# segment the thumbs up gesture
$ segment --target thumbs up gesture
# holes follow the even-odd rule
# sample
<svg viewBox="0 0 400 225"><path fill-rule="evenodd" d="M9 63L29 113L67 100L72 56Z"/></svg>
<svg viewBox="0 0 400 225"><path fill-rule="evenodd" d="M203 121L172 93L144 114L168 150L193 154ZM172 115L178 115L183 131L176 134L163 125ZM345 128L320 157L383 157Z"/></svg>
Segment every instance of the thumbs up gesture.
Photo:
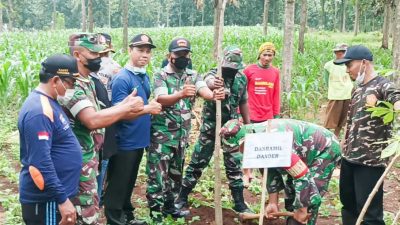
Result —
<svg viewBox="0 0 400 225"><path fill-rule="evenodd" d="M144 108L144 103L142 98L138 96L136 96L137 94L137 89L135 88L130 95L127 96L120 104L124 106L122 107L126 107L130 113L137 113L143 110Z"/></svg>
<svg viewBox="0 0 400 225"><path fill-rule="evenodd" d="M161 104L157 102L157 98L156 98L152 100L151 100L148 105L144 106L148 108L150 114L154 115L159 114L160 114L161 110L162 110L162 106Z"/></svg>

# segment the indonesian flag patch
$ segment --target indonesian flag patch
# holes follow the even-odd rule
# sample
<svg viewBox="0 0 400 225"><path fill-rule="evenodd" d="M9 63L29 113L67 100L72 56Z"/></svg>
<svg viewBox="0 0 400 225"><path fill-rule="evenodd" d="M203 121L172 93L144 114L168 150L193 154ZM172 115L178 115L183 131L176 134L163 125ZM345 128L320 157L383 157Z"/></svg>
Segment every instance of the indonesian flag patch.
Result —
<svg viewBox="0 0 400 225"><path fill-rule="evenodd" d="M42 131L38 132L38 140L47 140L45 141L49 140L49 133L45 131Z"/></svg>

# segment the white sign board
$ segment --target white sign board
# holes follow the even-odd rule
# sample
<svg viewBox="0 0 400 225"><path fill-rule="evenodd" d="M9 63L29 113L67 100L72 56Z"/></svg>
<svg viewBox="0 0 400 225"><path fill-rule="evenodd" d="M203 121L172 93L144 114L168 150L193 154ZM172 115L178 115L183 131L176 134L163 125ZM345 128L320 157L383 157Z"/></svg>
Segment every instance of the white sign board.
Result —
<svg viewBox="0 0 400 225"><path fill-rule="evenodd" d="M273 132L271 133L258 133L246 134L245 139L244 145L243 162L243 168L265 168L282 167L286 167L290 166L291 162L291 155L293 143L293 132Z"/></svg>

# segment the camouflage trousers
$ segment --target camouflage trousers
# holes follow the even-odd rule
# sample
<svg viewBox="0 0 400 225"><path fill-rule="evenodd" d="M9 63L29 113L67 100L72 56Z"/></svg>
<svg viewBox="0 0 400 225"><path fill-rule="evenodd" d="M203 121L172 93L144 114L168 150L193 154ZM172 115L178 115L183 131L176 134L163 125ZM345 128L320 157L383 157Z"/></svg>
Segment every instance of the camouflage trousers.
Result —
<svg viewBox="0 0 400 225"><path fill-rule="evenodd" d="M340 148L339 143L334 141L331 146L314 159L311 165L309 165L309 180L313 180L314 183L319 193L311 193L312 191L302 187L303 183L296 182L296 186L293 182L293 178L289 176L285 184L285 208L289 211L293 211L293 204L296 199L301 199L305 197L311 198L311 202L315 202L322 200L320 199L328 190L329 183L333 172L340 158ZM311 216L308 220L307 225L315 225L317 221L318 213L320 205L321 204L317 204L313 207L309 207L308 210L311 214ZM312 199L316 197L315 201ZM334 150L331 148L335 148Z"/></svg>
<svg viewBox="0 0 400 225"><path fill-rule="evenodd" d="M98 174L98 159L99 158L95 157L87 162L84 162L82 166L79 185L79 191L77 195L72 200L77 212L77 225L99 225L99 215L100 211L99 206L99 199L97 191L97 182L96 178Z"/></svg>
<svg viewBox="0 0 400 225"><path fill-rule="evenodd" d="M147 158L146 173L148 177L147 184L147 193L146 195L150 209L156 211L166 210L166 207L172 207L175 199L179 193L182 181L182 176L184 161L184 147L174 147L152 142L147 150Z"/></svg>
<svg viewBox="0 0 400 225"><path fill-rule="evenodd" d="M200 134L189 163L185 171L185 176L182 185L190 189L194 188L202 174L202 171L208 166L214 151L215 137L215 129L210 129L210 130L202 132ZM243 188L242 171L242 159L243 155L239 150L239 146L235 147L229 147L224 145L223 154L226 173L229 183L230 188Z"/></svg>

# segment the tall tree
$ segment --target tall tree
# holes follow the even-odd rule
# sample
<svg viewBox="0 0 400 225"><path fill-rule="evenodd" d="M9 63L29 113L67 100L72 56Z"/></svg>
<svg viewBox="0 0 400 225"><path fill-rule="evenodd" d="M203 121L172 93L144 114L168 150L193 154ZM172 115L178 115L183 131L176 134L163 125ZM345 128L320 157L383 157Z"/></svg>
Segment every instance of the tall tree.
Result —
<svg viewBox="0 0 400 225"><path fill-rule="evenodd" d="M320 16L320 20L321 24L320 29L325 29L326 25L326 19L325 4L325 0L320 0L321 8Z"/></svg>
<svg viewBox="0 0 400 225"><path fill-rule="evenodd" d="M399 74L400 68L400 0L397 0L396 3L395 10L392 12L396 14L396 26L393 28L395 29L393 32L393 62L392 60L393 67L396 71L397 69L397 74Z"/></svg>
<svg viewBox="0 0 400 225"><path fill-rule="evenodd" d="M295 0L286 0L284 17L285 15L285 21L283 37L284 37L283 50L283 56L284 56L282 64L282 80L283 84L282 87L281 92L283 91L287 93L291 90L291 73L293 61L294 31L294 24L295 4Z"/></svg>
<svg viewBox="0 0 400 225"><path fill-rule="evenodd" d="M123 5L123 50L126 51L127 51L128 47L128 14L129 2L128 0L124 0L122 1Z"/></svg>
<svg viewBox="0 0 400 225"><path fill-rule="evenodd" d="M93 31L94 26L93 13L93 4L92 0L88 0L88 14L89 28L89 32L92 33Z"/></svg>
<svg viewBox="0 0 400 225"><path fill-rule="evenodd" d="M384 16L383 31L383 35L381 48L388 49L389 39L389 32L391 17L391 0L384 0Z"/></svg>
<svg viewBox="0 0 400 225"><path fill-rule="evenodd" d="M360 11L359 0L355 0L354 11L355 15L354 24L354 34L356 37L359 31L360 17Z"/></svg>
<svg viewBox="0 0 400 225"><path fill-rule="evenodd" d="M219 135L215 135L214 161L215 181L214 193L215 213L215 225L223 225L222 211L221 198L221 177L220 160L221 140ZM218 67L217 72L217 77L222 77L222 67L221 69L222 61L222 46L223 36L224 18L225 8L228 0L214 0L215 13L218 15L217 21L219 21L214 25L218 27L214 30L219 32L215 33L214 36L216 40L217 58ZM215 133L219 134L221 127L221 121L222 117L221 110L221 102L219 99L216 103L216 129Z"/></svg>
<svg viewBox="0 0 400 225"><path fill-rule="evenodd" d="M269 4L269 0L264 0L264 6L263 21L263 34L266 35L267 35L268 22L268 18Z"/></svg>
<svg viewBox="0 0 400 225"><path fill-rule="evenodd" d="M302 0L301 2L301 6L300 23L299 40L298 50L300 53L304 53L304 38L306 30L307 18L307 0Z"/></svg>
<svg viewBox="0 0 400 225"><path fill-rule="evenodd" d="M342 17L341 22L342 22L341 27L341 32L345 32L346 30L346 0L342 0L342 12L341 19Z"/></svg>
<svg viewBox="0 0 400 225"><path fill-rule="evenodd" d="M81 22L82 26L82 32L86 32L86 2L85 0L81 0L81 12L82 18L81 16L82 20Z"/></svg>
<svg viewBox="0 0 400 225"><path fill-rule="evenodd" d="M0 32L4 31L3 30L3 8L2 1L0 0Z"/></svg>
<svg viewBox="0 0 400 225"><path fill-rule="evenodd" d="M56 5L56 0L52 0L53 5L52 20L52 29L55 30L56 28L56 23L57 19L55 18L57 18Z"/></svg>
<svg viewBox="0 0 400 225"><path fill-rule="evenodd" d="M15 13L13 7L12 1L10 0L8 0L8 8L7 13L9 22L8 24L9 30L12 30L13 28L13 24L15 17L14 18Z"/></svg>

